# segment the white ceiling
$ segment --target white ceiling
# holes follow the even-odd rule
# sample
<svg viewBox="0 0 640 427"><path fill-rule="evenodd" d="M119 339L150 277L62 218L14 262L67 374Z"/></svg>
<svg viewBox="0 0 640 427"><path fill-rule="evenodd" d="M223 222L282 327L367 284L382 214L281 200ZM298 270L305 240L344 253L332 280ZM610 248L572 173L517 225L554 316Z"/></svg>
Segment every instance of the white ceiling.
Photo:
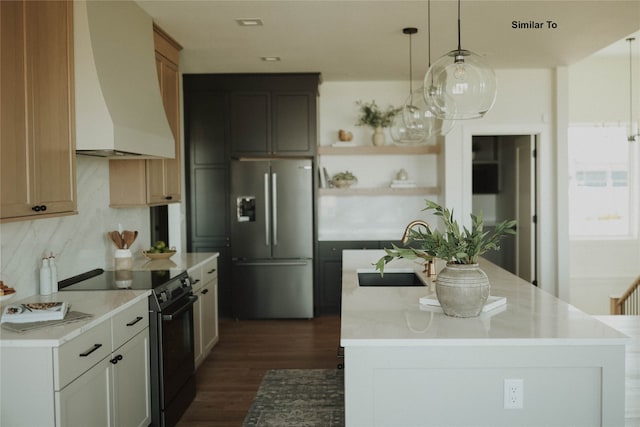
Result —
<svg viewBox="0 0 640 427"><path fill-rule="evenodd" d="M427 1L372 1L304 0L272 1L268 0L244 1L137 0L138 4L153 17L156 23L175 38L183 47L181 69L186 73L213 73L320 72L325 80L404 80L408 78L409 43L408 36L402 34L402 27L417 27L420 32L412 37L414 79L419 77L427 70ZM613 44L600 54L628 54L628 46L623 39L633 33L640 32L640 0L561 1L547 0L464 0L461 6L462 30L462 47L483 55L493 68L547 68L572 64ZM431 0L431 62L457 46L457 2L453 0ZM261 18L265 25L257 27L241 27L235 22L239 18ZM544 23L545 29L513 29L512 21ZM267 64L259 59L264 56L280 56L282 61ZM546 21L557 22L557 28L546 28Z"/></svg>

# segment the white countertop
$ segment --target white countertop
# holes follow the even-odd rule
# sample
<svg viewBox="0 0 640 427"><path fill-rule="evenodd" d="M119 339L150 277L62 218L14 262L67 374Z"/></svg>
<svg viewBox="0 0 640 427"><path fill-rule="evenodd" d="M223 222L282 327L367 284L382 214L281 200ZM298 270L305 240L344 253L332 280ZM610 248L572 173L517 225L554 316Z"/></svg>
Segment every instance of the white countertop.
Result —
<svg viewBox="0 0 640 427"><path fill-rule="evenodd" d="M481 260L480 266L488 275L491 285L491 295L507 297L507 305L473 318L464 319L445 316L439 308L427 308L419 305L419 297L436 294L431 281L431 287L358 287L357 270L374 271L374 264L384 254L384 250L349 250L343 252L341 346L369 346L374 345L397 346L468 345L573 345L624 344L629 338L576 308L485 260ZM384 270L409 267L421 272L423 265L407 260L393 260ZM443 266L438 265L437 272Z"/></svg>
<svg viewBox="0 0 640 427"><path fill-rule="evenodd" d="M97 325L107 318L129 307L142 299L146 299L150 294L150 290L112 290L108 291L86 291L60 292L45 296L35 295L19 300L12 299L4 301L2 305L17 303L65 301L71 304L70 310L93 314L92 318L58 326L36 329L22 333L11 332L0 328L0 347L19 346L57 347ZM166 260L149 260L141 256L135 256L133 262L133 270L174 270L180 272L196 266L213 257L220 256L217 252L203 253L178 253Z"/></svg>
<svg viewBox="0 0 640 427"><path fill-rule="evenodd" d="M45 296L36 295L19 300L7 300L5 304L36 302L42 302L65 301L72 305L69 310L92 314L93 317L75 322L51 327L36 329L22 333L11 332L0 328L0 347L57 347L99 324L106 319L129 307L142 299L146 299L151 294L149 290L113 290L109 291L84 291L60 292Z"/></svg>
<svg viewBox="0 0 640 427"><path fill-rule="evenodd" d="M132 270L171 270L182 271L187 270L199 264L212 257L219 257L219 252L198 252L196 253L177 253L168 259L149 260L140 254L134 257L133 261Z"/></svg>

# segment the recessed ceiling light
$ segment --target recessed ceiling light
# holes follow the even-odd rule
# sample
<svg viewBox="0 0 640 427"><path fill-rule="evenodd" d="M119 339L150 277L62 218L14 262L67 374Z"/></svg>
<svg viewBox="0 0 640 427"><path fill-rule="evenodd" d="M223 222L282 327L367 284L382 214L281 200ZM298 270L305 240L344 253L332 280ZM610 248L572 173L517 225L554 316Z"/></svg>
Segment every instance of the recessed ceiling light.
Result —
<svg viewBox="0 0 640 427"><path fill-rule="evenodd" d="M241 26L262 26L263 22L261 18L238 18L240 19L236 19L237 24Z"/></svg>
<svg viewBox="0 0 640 427"><path fill-rule="evenodd" d="M261 57L261 60L267 62L277 62L281 61L281 57L273 56L267 56L265 57Z"/></svg>

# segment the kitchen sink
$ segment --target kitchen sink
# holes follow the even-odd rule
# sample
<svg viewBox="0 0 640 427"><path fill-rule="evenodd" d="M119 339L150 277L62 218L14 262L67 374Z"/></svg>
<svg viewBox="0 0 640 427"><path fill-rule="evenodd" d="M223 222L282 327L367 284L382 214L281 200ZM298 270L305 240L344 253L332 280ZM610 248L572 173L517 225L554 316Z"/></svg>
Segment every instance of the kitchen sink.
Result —
<svg viewBox="0 0 640 427"><path fill-rule="evenodd" d="M379 272L358 272L358 278L359 286L371 286L394 287L426 286L425 285L415 272L385 272L382 277Z"/></svg>

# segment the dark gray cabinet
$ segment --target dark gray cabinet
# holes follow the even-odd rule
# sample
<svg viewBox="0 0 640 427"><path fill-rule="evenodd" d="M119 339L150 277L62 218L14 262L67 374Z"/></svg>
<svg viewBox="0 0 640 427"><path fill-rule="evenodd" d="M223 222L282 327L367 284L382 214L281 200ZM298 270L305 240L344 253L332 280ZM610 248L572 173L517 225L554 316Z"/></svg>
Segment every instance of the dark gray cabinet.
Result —
<svg viewBox="0 0 640 427"><path fill-rule="evenodd" d="M229 237L228 229L229 177L227 133L227 103L228 95L221 91L193 89L185 78L184 84L186 185L187 215L187 250L193 252L219 252L218 265L219 274L218 299L218 309L221 316L231 316L231 287Z"/></svg>
<svg viewBox="0 0 640 427"><path fill-rule="evenodd" d="M317 283L315 295L317 315L335 315L341 313L342 259L342 251L350 249L377 249L390 248L392 243L399 244L398 242L376 241L318 241Z"/></svg>
<svg viewBox="0 0 640 427"><path fill-rule="evenodd" d="M247 155L266 156L264 155L297 156L302 155L309 156L314 154L316 141L316 95L315 91L299 92L259 91L261 92L232 92L230 96L231 148L231 154L236 157Z"/></svg>
<svg viewBox="0 0 640 427"><path fill-rule="evenodd" d="M230 166L232 157L314 157L317 137L316 122L319 73L303 74L183 74L187 224L187 250L197 252L220 251L219 266L219 315L229 317L234 315L231 270L230 231Z"/></svg>
<svg viewBox="0 0 640 427"><path fill-rule="evenodd" d="M254 154L266 154L269 150L271 143L270 96L269 92L233 92L230 96L230 104L231 140L232 152L239 155Z"/></svg>

